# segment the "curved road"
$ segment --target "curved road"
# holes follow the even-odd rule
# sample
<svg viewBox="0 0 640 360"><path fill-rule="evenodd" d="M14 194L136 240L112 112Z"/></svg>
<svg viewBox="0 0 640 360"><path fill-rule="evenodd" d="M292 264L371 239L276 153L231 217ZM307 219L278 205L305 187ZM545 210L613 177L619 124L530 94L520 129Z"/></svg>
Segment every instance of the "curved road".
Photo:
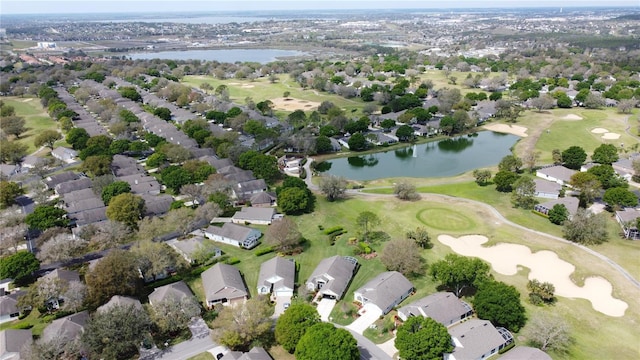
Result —
<svg viewBox="0 0 640 360"><path fill-rule="evenodd" d="M438 197L445 199L454 199L463 201L486 208L500 221L508 225L515 227L524 231L532 233L576 247L606 262L631 282L635 287L640 289L640 282L635 278L621 266L611 259L596 251L583 245L572 242L562 238L539 231L531 229L513 222L505 218L497 209L492 206L482 202L474 200L446 195L432 193L428 193L424 195ZM319 191L318 186L314 185L311 179L312 177L310 166L312 158L308 158L304 166L307 175L305 181L310 190ZM371 194L350 190L346 192L355 195L365 196L369 195L382 196L379 194ZM381 195L383 196L392 196L394 195Z"/></svg>

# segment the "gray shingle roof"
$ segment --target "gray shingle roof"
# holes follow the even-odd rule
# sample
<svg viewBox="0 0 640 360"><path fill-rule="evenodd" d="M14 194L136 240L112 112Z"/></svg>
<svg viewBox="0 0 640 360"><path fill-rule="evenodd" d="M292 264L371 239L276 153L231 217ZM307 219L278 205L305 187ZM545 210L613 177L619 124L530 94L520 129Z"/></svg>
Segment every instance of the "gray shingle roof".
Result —
<svg viewBox="0 0 640 360"><path fill-rule="evenodd" d="M414 288L412 283L400 273L396 271L389 271L387 272L383 272L372 279L356 291L369 300L369 302L374 304L383 311L396 303L399 297L409 292Z"/></svg>
<svg viewBox="0 0 640 360"><path fill-rule="evenodd" d="M44 278L53 279L58 279L63 280L69 282L76 281L80 281L79 273L75 271L66 270L62 269L56 269L52 271L43 276Z"/></svg>
<svg viewBox="0 0 640 360"><path fill-rule="evenodd" d="M154 289L154 290L149 296L149 301L151 304L155 303L159 303L170 298L179 299L190 296L193 296L193 294L184 281L179 281L174 283L159 287Z"/></svg>
<svg viewBox="0 0 640 360"><path fill-rule="evenodd" d="M58 337L62 337L68 340L73 340L83 332L89 317L87 310L61 318L55 320L43 330L42 337L43 341L50 341Z"/></svg>
<svg viewBox="0 0 640 360"><path fill-rule="evenodd" d="M101 306L97 308L97 312L102 312L107 311L117 306L125 307L132 306L136 308L141 310L143 309L142 305L138 299L118 295L114 295L108 302Z"/></svg>
<svg viewBox="0 0 640 360"><path fill-rule="evenodd" d="M220 263L219 262L201 274L206 301L209 303L225 299L235 299L248 296L249 293L245 285L239 270L233 266Z"/></svg>
<svg viewBox="0 0 640 360"><path fill-rule="evenodd" d="M272 221L272 220L276 213L276 209L272 208L246 207L244 207L233 215L232 219L240 221Z"/></svg>
<svg viewBox="0 0 640 360"><path fill-rule="evenodd" d="M285 288L293 290L294 288L295 274L295 262L291 259L287 259L277 256L261 264L258 280L258 287L265 285L269 287L273 284L273 289L275 290Z"/></svg>
<svg viewBox="0 0 640 360"><path fill-rule="evenodd" d="M523 346L517 346L510 350L500 357L501 360L551 360L552 358L547 354L541 350L536 348L529 347Z"/></svg>
<svg viewBox="0 0 640 360"><path fill-rule="evenodd" d="M83 189L69 192L65 194L64 193L63 199L65 203L71 203L94 198L98 198L91 188L87 188Z"/></svg>
<svg viewBox="0 0 640 360"><path fill-rule="evenodd" d="M53 189L59 184L64 182L78 179L80 177L78 174L71 171L67 171L59 174L52 175L48 177L44 180L45 183L49 189Z"/></svg>
<svg viewBox="0 0 640 360"><path fill-rule="evenodd" d="M356 264L348 260L342 256L337 255L335 256L323 259L317 266L307 282L317 284L318 280L326 281L326 283L319 292L325 293L334 294L340 299L345 291L352 277L356 267Z"/></svg>
<svg viewBox="0 0 640 360"><path fill-rule="evenodd" d="M0 358L4 358L7 354L16 353L20 353L24 351L25 345L31 344L33 340L31 329L7 329L0 332Z"/></svg>
<svg viewBox="0 0 640 360"><path fill-rule="evenodd" d="M438 292L420 299L398 309L398 312L407 318L411 316L426 316L446 326L456 322L471 311L471 307L467 304L458 298L452 292Z"/></svg>
<svg viewBox="0 0 640 360"><path fill-rule="evenodd" d="M232 223L224 223L223 227L213 226L209 226L205 231L209 233L223 237L241 242L245 240L254 229L244 226Z"/></svg>
<svg viewBox="0 0 640 360"><path fill-rule="evenodd" d="M543 174L563 181L567 184L570 180L572 175L576 173L577 171L571 169L565 168L567 167L556 165L558 166L552 166L544 168L537 170L537 173Z"/></svg>
<svg viewBox="0 0 640 360"><path fill-rule="evenodd" d="M456 346L452 353L456 359L478 359L484 354L491 351L492 349L497 348L502 344L507 342L500 334L496 328L488 320L472 319L448 329L449 334L459 342L463 346Z"/></svg>

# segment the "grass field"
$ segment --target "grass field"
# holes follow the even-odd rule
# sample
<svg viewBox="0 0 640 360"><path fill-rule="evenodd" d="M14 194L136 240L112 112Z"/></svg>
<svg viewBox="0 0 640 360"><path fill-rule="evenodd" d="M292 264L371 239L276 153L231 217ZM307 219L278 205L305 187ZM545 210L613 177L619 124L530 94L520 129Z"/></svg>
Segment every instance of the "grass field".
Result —
<svg viewBox="0 0 640 360"><path fill-rule="evenodd" d="M27 131L21 135L17 141L28 146L28 154L32 153L37 149L34 144L34 139L41 131L49 129L57 129L57 124L47 113L40 103L38 98L1 97L0 99L8 105L13 106L15 109L16 115L24 117L26 123L25 126ZM63 141L62 139L59 143Z"/></svg>

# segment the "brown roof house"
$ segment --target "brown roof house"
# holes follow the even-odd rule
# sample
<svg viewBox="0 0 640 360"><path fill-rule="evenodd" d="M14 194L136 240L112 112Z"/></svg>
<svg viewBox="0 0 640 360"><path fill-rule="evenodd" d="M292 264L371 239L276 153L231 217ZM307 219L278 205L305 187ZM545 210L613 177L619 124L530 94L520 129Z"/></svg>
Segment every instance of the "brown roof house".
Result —
<svg viewBox="0 0 640 360"><path fill-rule="evenodd" d="M26 352L28 347L33 341L31 329L7 329L0 332L0 359L7 360L15 360L26 359Z"/></svg>
<svg viewBox="0 0 640 360"><path fill-rule="evenodd" d="M306 283L307 289L311 291L317 291L319 297L339 300L344 294L357 268L357 260L352 257L345 257L337 255L332 257L323 259L315 269L309 278Z"/></svg>
<svg viewBox="0 0 640 360"><path fill-rule="evenodd" d="M451 336L453 344L455 347L452 353L444 353L444 360L476 360L485 359L498 353L499 351L513 342L513 337L509 331L501 327L497 328L492 325L489 320L471 319L448 329L448 331Z"/></svg>
<svg viewBox="0 0 640 360"><path fill-rule="evenodd" d="M218 263L213 266L201 274L205 297L206 306L210 308L217 304L227 305L245 301L249 297L249 292L239 271L236 267L226 264Z"/></svg>
<svg viewBox="0 0 640 360"><path fill-rule="evenodd" d="M381 273L354 292L354 300L360 302L363 306L361 312L375 311L377 313L386 314L405 299L410 296L414 289L413 284L400 273L396 271L390 271Z"/></svg>
<svg viewBox="0 0 640 360"><path fill-rule="evenodd" d="M275 296L293 296L295 277L295 261L292 259L286 259L277 255L276 257L262 263L259 274L257 288L258 294L262 295L271 294Z"/></svg>
<svg viewBox="0 0 640 360"><path fill-rule="evenodd" d="M473 314L473 310L471 306L457 297L452 292L438 292L415 301L398 309L398 317L405 321L412 316L416 316L429 317L447 327L451 326L465 319Z"/></svg>

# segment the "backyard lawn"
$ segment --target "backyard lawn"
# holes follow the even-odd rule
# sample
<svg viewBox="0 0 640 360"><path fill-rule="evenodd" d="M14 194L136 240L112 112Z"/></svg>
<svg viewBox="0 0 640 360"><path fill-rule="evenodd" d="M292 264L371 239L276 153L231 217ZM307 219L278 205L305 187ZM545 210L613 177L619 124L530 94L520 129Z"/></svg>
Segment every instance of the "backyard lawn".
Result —
<svg viewBox="0 0 640 360"><path fill-rule="evenodd" d="M37 135L44 130L51 129L57 129L57 123L52 119L48 115L41 105L38 98L1 97L0 99L8 105L13 106L15 109L16 115L24 117L26 123L25 126L27 130L16 140L28 146L27 154L31 154L37 149L34 144L34 140Z"/></svg>

